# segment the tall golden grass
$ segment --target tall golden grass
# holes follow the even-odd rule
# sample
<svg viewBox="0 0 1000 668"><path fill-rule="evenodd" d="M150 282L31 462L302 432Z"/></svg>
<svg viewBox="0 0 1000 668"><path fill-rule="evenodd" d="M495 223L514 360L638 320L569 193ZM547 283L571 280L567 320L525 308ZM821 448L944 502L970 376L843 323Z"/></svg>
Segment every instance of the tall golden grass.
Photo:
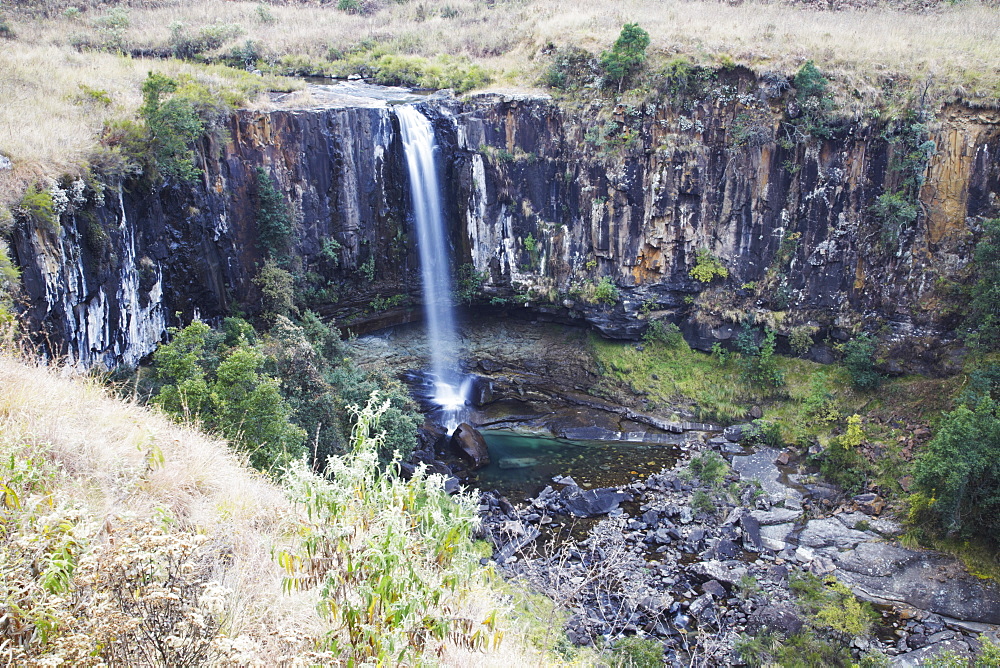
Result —
<svg viewBox="0 0 1000 668"><path fill-rule="evenodd" d="M968 1L919 14L886 6L832 12L761 0L732 4L707 0L511 0L486 3L473 0L430 0L403 3L371 0L372 13L352 14L336 9L334 4L266 4L221 0L182 0L130 7L123 42L134 52L169 52L172 26L180 24L193 35L203 27L223 24L240 28L237 35L206 56L218 57L251 40L271 59L291 54L321 61L367 42L400 54L465 56L493 70L497 86L532 87L549 60L541 54L547 45L578 45L595 52L608 48L625 22L638 22L651 34L652 67L678 56L704 64L739 63L758 71L773 70L791 75L809 58L833 81L842 110L857 114L872 107L926 94L932 103L959 99L995 106L1000 96L1000 11L984 2ZM139 103L140 83L150 69L225 79L224 71L166 60L149 60L74 50L72 44L81 40L99 43L102 36L96 22L111 5L102 5L71 17L54 12L51 18L13 13L9 19L18 39L0 42L0 152L15 159L15 174L0 172L0 204L39 173L75 170L108 117L133 115ZM99 106L81 96L80 84L108 92L113 104Z"/></svg>

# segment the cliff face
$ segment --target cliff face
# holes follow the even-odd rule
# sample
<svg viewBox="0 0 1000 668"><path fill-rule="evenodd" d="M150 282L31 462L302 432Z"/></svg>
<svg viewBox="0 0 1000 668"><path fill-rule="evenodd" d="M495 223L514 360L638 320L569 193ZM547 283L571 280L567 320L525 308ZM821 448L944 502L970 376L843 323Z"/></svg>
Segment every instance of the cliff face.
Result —
<svg viewBox="0 0 1000 668"><path fill-rule="evenodd" d="M683 324L690 340L705 347L730 336L735 322L749 314L787 334L795 326L815 327L816 338L846 339L864 320L903 355L924 354L956 325L939 303L939 279L956 279L970 258L978 220L998 214L1000 183L1000 115L951 108L927 125L936 152L920 169L924 177L917 204L919 216L888 241L872 208L879 195L899 191L905 145L885 135L885 124L839 128L831 139L797 143L766 141L757 146L736 144L733 131L745 124L739 101L710 100L696 104L651 106L638 111L619 107L602 124L593 108L566 110L545 101L479 98L463 107L468 166L463 184L469 257L494 285L514 284L529 292L529 301L553 312L584 317L610 336L633 336L643 328L642 316L670 315ZM708 249L729 270L728 280L703 284L689 276L699 249ZM587 304L586 295L596 276L610 275L622 291L616 306ZM757 120L769 136L783 136L778 113ZM740 90L755 93L745 80Z"/></svg>
<svg viewBox="0 0 1000 668"><path fill-rule="evenodd" d="M727 339L747 313L787 334L803 326L816 338L846 339L864 321L916 368L932 369L956 322L948 316L939 279L959 279L975 240L978 220L1000 214L1000 114L950 107L926 125L936 151L922 164L917 218L888 235L870 209L880 194L899 191L906 148L879 123L836 128L828 140L790 141L776 100L747 117L747 102L761 93L752 77L735 75L709 95L628 106L558 104L545 98L482 95L459 101L439 97L420 103L434 121L439 141L456 264L472 265L493 308L516 308L554 319L588 321L609 336L636 338L651 317L672 317L696 346ZM256 226L258 167L285 193L295 219L291 270L300 302L359 331L418 317L419 277L398 126L389 104L376 102L235 114L225 137L205 140L202 181L191 186L154 189L130 183L81 212L63 217L61 235L20 226L15 236L16 255L24 271L30 323L47 334L56 349L83 365L133 363L152 350L167 326L192 317L219 318L236 308L253 313L260 296L253 281L262 257ZM701 248L721 260L730 276L704 284L689 274ZM602 276L618 286L618 297L597 301ZM106 233L102 243L93 243L95 222ZM812 353L821 360L829 353L821 344ZM749 128L762 140L742 141Z"/></svg>

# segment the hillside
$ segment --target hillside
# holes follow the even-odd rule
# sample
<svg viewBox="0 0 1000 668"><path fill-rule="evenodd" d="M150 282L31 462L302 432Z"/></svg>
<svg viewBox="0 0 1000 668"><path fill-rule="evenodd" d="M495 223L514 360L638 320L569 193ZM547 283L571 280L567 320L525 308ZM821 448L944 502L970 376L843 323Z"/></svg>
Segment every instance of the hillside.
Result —
<svg viewBox="0 0 1000 668"><path fill-rule="evenodd" d="M231 453L226 444L189 427L177 425L155 411L112 397L96 382L6 355L0 357L0 474L4 502L0 518L0 598L6 611L0 620L0 662L21 666L96 665L101 661L138 664L287 665L337 662L329 641L342 632L334 618L320 616L316 610L325 595L282 583L296 568L278 566L278 554L296 555L300 538L321 529L292 497L293 490L313 489L313 499L323 487L302 470L284 486L250 468ZM428 656L442 652L448 663L480 665L522 654L513 639L470 655L457 631L446 640L432 640L425 649ZM482 615L494 597L478 575L465 576L460 598L446 597L450 616ZM375 510L403 518L407 515L386 503ZM379 531L373 527L358 540L374 540ZM380 632L392 639L391 625ZM420 600L412 589L410 605Z"/></svg>

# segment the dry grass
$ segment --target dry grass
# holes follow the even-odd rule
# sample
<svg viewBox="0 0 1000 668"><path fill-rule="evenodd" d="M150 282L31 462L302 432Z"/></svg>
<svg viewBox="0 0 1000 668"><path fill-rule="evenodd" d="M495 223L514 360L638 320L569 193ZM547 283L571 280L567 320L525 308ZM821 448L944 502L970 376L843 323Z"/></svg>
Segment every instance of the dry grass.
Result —
<svg viewBox="0 0 1000 668"><path fill-rule="evenodd" d="M56 494L82 507L83 523L101 527L102 535L113 536L117 525L134 520L168 521L179 530L202 534L231 553L232 565L223 571L222 584L233 591L226 613L226 633L232 637L245 634L256 639L262 650L261 660L270 665L278 660L271 632L292 624L300 637L317 636L324 630L311 596L301 593L286 596L281 589L282 572L271 559L271 549L292 533L297 521L295 509L280 488L236 459L224 443L174 423L149 409L112 399L93 381L70 377L55 369L34 366L5 355L0 357L0 452L46 458L57 467Z"/></svg>
<svg viewBox="0 0 1000 668"><path fill-rule="evenodd" d="M0 139L0 153L13 159L15 169L0 173L0 205L11 203L27 184L42 175L77 174L85 167L87 154L95 145L100 131L108 120L133 116L141 103L141 86L148 73L154 70L173 77L188 76L216 90L239 88L244 84L248 74L219 66L199 66L175 60L147 60L103 53L81 53L59 44L0 40ZM107 94L108 102L102 102L87 91ZM283 80L280 85L286 89L300 84Z"/></svg>
<svg viewBox="0 0 1000 668"><path fill-rule="evenodd" d="M176 424L157 411L114 398L94 380L73 375L70 370L43 366L0 352L0 463L13 457L55 478L45 486L59 507L76 507L77 539L83 531L86 546L125 540L130 527L145 524L174 532L204 536L215 554L229 555L213 569L218 582L229 591L222 630L227 637L245 639L253 657L239 665L309 665L313 642L332 629L317 613L317 592L283 591L284 570L275 562L276 551L295 544L305 524L304 510L291 502L285 489L253 470L224 443L191 428ZM487 652L471 652L448 643L443 648L447 665L543 665L540 653L524 646L517 635L511 633L500 646ZM467 613L478 620L496 605L494 591L472 591ZM22 501L28 505L28 487L21 486ZM0 493L0 521L4 520L4 495ZM4 476L0 482L18 487ZM0 660L2 664L4 644L0 641Z"/></svg>
<svg viewBox="0 0 1000 668"><path fill-rule="evenodd" d="M922 14L887 8L833 12L752 0L735 6L710 0L628 0L612 3L601 0L515 0L487 3L470 0L431 0L401 3L367 0L371 14L348 14L329 5L297 4L275 5L219 0L192 0L129 8L129 25L122 35L126 49L135 52L168 52L172 24L181 23L191 35L206 26L222 24L239 27L238 34L207 56L217 58L252 39L271 60L289 54L321 61L365 42L402 54L465 56L492 69L498 85L532 86L549 60L540 54L547 44L581 46L596 53L612 44L623 23L636 21L651 33L653 66L679 56L709 65L735 61L759 71L776 70L791 74L809 58L831 77L845 111L860 113L868 106L899 103L925 89L935 101L962 99L994 106L1000 94L1000 12L984 3L964 2ZM70 44L83 38L98 44L103 37L96 23L110 5L88 8L74 19L52 11L53 19L16 14L10 22L18 38L0 45L0 151L14 159L17 170L0 181L0 191L19 192L24 182L40 174L77 170L101 125L110 117L131 115L138 105L140 83L149 69L223 79L223 70L97 53L77 53ZM114 103L106 107L82 101L80 84L109 92Z"/></svg>

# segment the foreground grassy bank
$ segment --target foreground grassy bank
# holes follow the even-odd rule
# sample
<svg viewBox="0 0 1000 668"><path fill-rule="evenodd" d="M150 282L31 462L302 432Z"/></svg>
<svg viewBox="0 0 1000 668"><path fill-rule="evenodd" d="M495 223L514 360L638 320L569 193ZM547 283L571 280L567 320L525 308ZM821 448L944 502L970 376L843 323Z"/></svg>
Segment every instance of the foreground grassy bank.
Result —
<svg viewBox="0 0 1000 668"><path fill-rule="evenodd" d="M4 609L0 658L15 665L96 665L100 662L217 665L296 665L337 663L349 659L463 664L533 663L503 623L505 607L478 561L482 553L469 539L476 508L464 496L455 503L442 492L440 478L418 478L408 484L377 472L378 402L361 411L353 454L336 461L327 480L294 466L278 481L252 470L221 441L175 423L155 411L109 397L100 385L6 355L0 357L0 477L3 505L0 514L0 596Z"/></svg>

